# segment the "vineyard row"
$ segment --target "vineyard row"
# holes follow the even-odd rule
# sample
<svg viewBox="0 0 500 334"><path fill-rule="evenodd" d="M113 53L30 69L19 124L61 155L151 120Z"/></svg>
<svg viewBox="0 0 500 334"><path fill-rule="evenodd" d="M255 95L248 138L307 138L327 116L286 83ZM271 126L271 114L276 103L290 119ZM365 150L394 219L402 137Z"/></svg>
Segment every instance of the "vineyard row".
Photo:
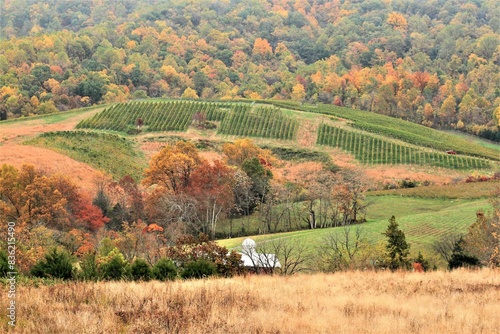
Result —
<svg viewBox="0 0 500 334"><path fill-rule="evenodd" d="M349 130L343 128L322 124L319 129L318 134L317 143L321 145L325 145L339 148L354 155L357 160L365 164L407 164L426 165L456 169L482 169L491 167L490 161L480 158L462 155L454 155L416 148L408 145L397 143L379 138L366 133Z"/></svg>

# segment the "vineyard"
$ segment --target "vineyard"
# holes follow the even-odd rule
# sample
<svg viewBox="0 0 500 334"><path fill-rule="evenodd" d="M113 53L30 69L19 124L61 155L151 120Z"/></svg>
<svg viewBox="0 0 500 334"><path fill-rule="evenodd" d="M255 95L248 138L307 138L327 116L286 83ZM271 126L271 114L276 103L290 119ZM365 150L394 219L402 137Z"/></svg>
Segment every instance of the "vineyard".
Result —
<svg viewBox="0 0 500 334"><path fill-rule="evenodd" d="M458 136L438 131L424 126L399 119L370 112L328 105L320 105L316 110L312 109L308 109L309 111L316 112L346 119L353 122L350 126L366 131L384 136L390 137L404 141L408 143L441 151L454 150L458 153L495 160L500 160L500 156L499 151L491 148L487 148L478 144L466 140Z"/></svg>
<svg viewBox="0 0 500 334"><path fill-rule="evenodd" d="M318 134L317 144L341 148L341 149L353 154L358 161L365 164L408 164L425 165L457 169L480 169L491 168L491 164L488 160L475 157L460 155L451 155L430 150L416 148L410 145L396 143L370 134L322 124L319 129Z"/></svg>
<svg viewBox="0 0 500 334"><path fill-rule="evenodd" d="M282 139L290 140L294 138L298 129L298 122L284 115L279 108L272 106L262 106L254 107L249 103L204 102L186 101L158 101L156 102L133 102L113 105L96 115L79 123L76 129L89 129L108 130L122 132L127 132L131 129L137 128L139 118L142 122L141 127L144 131L186 131L193 120L194 114L202 113L207 121L221 122L218 134L258 137Z"/></svg>
<svg viewBox="0 0 500 334"><path fill-rule="evenodd" d="M89 129L108 130L128 133L170 131L186 131L196 118L198 113L204 115L200 119L218 123L217 134L226 135L293 140L297 134L300 123L294 117L284 113L281 108L324 114L332 117L346 119L349 123L349 127L321 125L318 131L317 144L337 147L353 154L357 160L365 164L407 164L424 165L457 169L481 169L492 168L491 161L500 160L499 151L467 140L458 136L442 132L402 120L368 112L328 105L307 106L287 101L267 101L249 104L244 101L218 102L158 100L124 103L113 105L90 118L82 121L76 127L80 129ZM459 155L445 154L446 150L455 150Z"/></svg>
<svg viewBox="0 0 500 334"><path fill-rule="evenodd" d="M222 134L255 137L274 138L288 140L294 139L298 129L298 121L284 115L279 108L259 106L253 110L249 104L240 104L235 107L223 120L219 129L218 133Z"/></svg>
<svg viewBox="0 0 500 334"><path fill-rule="evenodd" d="M93 117L78 123L77 128L82 129L90 129L109 130L123 132L127 132L129 128L134 128L138 119L143 121L142 127L147 131L186 131L189 125L192 123L194 114L198 112L205 114L206 119L210 121L221 121L230 109L232 105L228 103L202 102L185 101L163 101L159 102L133 102L114 105Z"/></svg>

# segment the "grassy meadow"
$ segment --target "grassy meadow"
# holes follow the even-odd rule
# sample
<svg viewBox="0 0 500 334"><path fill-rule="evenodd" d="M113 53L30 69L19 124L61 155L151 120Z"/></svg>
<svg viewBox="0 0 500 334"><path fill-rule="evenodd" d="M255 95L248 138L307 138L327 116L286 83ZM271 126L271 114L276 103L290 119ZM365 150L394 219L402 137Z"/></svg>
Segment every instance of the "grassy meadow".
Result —
<svg viewBox="0 0 500 334"><path fill-rule="evenodd" d="M133 282L65 283L49 286L19 286L17 294L17 324L15 331L7 325L7 317L2 317L0 331L6 333L120 333L282 333L437 333L445 334L468 333L496 333L500 327L500 271L484 269L477 271L458 270L451 272L410 273L406 272L345 272L333 274L294 275L289 277L271 276L243 276L230 279L212 279L164 283L156 281L139 283ZM0 306L4 311L7 306L7 298L1 298Z"/></svg>
<svg viewBox="0 0 500 334"><path fill-rule="evenodd" d="M434 252L431 245L447 236L453 236L459 234L465 234L470 225L476 221L476 211L481 210L487 212L491 207L488 198L472 199L426 198L391 196L369 196L367 200L372 202L368 210L367 222L362 224L353 226L351 234L357 228L361 229L362 240L367 244L371 245L373 252L384 252L386 239L383 234L387 228L389 218L394 214L400 228L405 234L406 239L410 246L410 258L416 258L419 252L434 265L440 268L446 268L447 263ZM259 244L264 244L270 241L278 239L302 245L305 249L304 255L306 259L305 263L300 266L304 269L315 268L315 260L320 247L325 244L326 240L334 236L343 237L344 227L335 227L320 229L307 229L284 233L255 235L251 237ZM246 236L219 240L217 243L230 249L239 249ZM233 229L236 230L244 221L239 224L233 221ZM254 217L249 223L258 224L258 219Z"/></svg>
<svg viewBox="0 0 500 334"><path fill-rule="evenodd" d="M27 141L23 144L34 146L48 148L67 155L74 159L88 164L93 167L108 173L119 179L126 175L130 175L139 181L142 177L142 173L147 164L146 160L141 152L135 149L135 143L119 135L97 132L71 131L59 131L57 132L48 132Z"/></svg>

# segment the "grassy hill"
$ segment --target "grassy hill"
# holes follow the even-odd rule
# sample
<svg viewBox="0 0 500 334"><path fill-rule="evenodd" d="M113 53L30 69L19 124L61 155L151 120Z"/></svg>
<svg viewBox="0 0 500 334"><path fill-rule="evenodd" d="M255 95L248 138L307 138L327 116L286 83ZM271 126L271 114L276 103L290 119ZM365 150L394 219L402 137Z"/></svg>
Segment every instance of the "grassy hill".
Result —
<svg viewBox="0 0 500 334"><path fill-rule="evenodd" d="M476 219L476 211L481 210L488 211L489 207L488 199L470 200L458 200L387 196L368 197L373 204L369 207L367 216L368 222L356 226L361 228L366 239L374 244L385 239L382 234L387 227L389 218L394 214L401 228L405 233L408 241L412 244L411 253L416 256L419 250L430 254L432 243L444 236L465 233L467 229ZM313 252L319 241L332 234L342 233L343 227L310 230L309 229L276 234L258 235L251 237L260 242L276 238L295 239L305 245ZM221 240L218 243L229 248L238 248L246 237L240 237ZM233 222L235 228L245 223ZM220 227L227 230L227 225Z"/></svg>
<svg viewBox="0 0 500 334"><path fill-rule="evenodd" d="M139 181L142 177L142 173L147 164L143 154L135 148L135 143L122 136L112 134L97 132L71 131L59 131L55 132L47 132L35 138L25 141L25 144L40 147L49 148L61 153L65 154L74 159L88 164L93 167L108 173L118 178L128 175Z"/></svg>
<svg viewBox="0 0 500 334"><path fill-rule="evenodd" d="M91 131L118 133L132 141L138 141L147 134L149 141L166 134L188 138L190 133L195 133L198 138L208 137L216 142L231 140L236 137L254 137L260 143L274 148L278 152L284 148L305 151L304 156L316 154L323 151L328 151L328 147L340 148L345 154L350 155L362 165L407 165L438 167L457 170L472 171L476 170L486 172L498 169L500 158L500 150L498 146L476 138L472 139L459 134L439 131L401 120L373 113L327 105L301 105L288 101L263 101L209 102L155 99L150 101L135 101L107 106L103 111L90 113L76 124L76 128ZM38 117L37 120L46 124L56 125L85 112L75 112ZM58 135L51 135L55 139L32 140L27 144L40 145L61 151ZM71 153L71 157L84 162L94 161L95 152L86 154L87 149L73 146L73 150L78 150L79 154ZM193 125L194 114L202 115L201 119L212 124L216 129L203 130L203 124ZM116 176L121 173L96 161L95 166ZM15 127L28 119L2 123L1 127ZM445 150L456 150L457 155L446 154ZM140 171L134 170L135 175L139 175ZM126 134L138 134L138 136L130 136ZM136 125L140 118L141 126ZM311 139L304 140L305 135Z"/></svg>
<svg viewBox="0 0 500 334"><path fill-rule="evenodd" d="M301 105L286 101L228 102L170 101L156 99L152 101L132 102L110 106L102 112L80 122L76 128L96 130L115 131L123 133L147 133L151 134L172 131L177 133L187 132L192 124L194 114L203 115L201 119L213 122L217 129L213 134L218 138L224 138L228 135L282 140L298 142L297 134L303 125L303 113L327 115L309 135L315 137L317 145L325 145L339 148L352 155L362 164L406 164L423 165L455 169L480 170L496 168L500 159L500 150L494 145L486 145L480 141L472 141L457 134L442 132L409 122L373 113L327 105ZM455 150L457 155L446 154L445 150ZM140 130L136 125L141 120Z"/></svg>

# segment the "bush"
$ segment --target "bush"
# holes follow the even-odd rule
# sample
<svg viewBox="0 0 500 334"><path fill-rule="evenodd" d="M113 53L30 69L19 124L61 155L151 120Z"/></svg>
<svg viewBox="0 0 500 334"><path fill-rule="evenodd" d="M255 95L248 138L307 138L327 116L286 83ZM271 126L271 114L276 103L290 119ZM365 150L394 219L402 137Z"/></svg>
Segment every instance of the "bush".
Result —
<svg viewBox="0 0 500 334"><path fill-rule="evenodd" d="M168 280L173 280L176 278L177 274L177 269L174 263L170 260L166 258L162 258L156 262L152 269L152 274L155 279L163 281Z"/></svg>
<svg viewBox="0 0 500 334"><path fill-rule="evenodd" d="M138 280L149 281L151 278L151 269L149 265L145 260L139 258L135 260L131 266L131 275L134 280Z"/></svg>
<svg viewBox="0 0 500 334"><path fill-rule="evenodd" d="M98 275L98 269L95 254L90 253L85 256L80 263L80 267L81 269L78 273L78 279L84 280L86 281L90 280L91 281L95 281L99 278Z"/></svg>
<svg viewBox="0 0 500 334"><path fill-rule="evenodd" d="M8 258L6 253L2 250L0 250L0 277L4 277L6 276L8 271L9 271Z"/></svg>
<svg viewBox="0 0 500 334"><path fill-rule="evenodd" d="M194 278L202 278L211 276L216 274L216 268L214 263L204 260L199 260L195 261L189 262L185 265L184 271L181 273L181 277L185 279Z"/></svg>
<svg viewBox="0 0 500 334"><path fill-rule="evenodd" d="M415 269L415 264L419 264L421 269L426 272L430 269L430 265L428 260L425 259L420 251L419 252L417 258L414 259L414 267Z"/></svg>
<svg viewBox="0 0 500 334"><path fill-rule="evenodd" d="M98 270L102 278L106 280L119 280L124 278L127 276L128 262L124 258L122 254L115 248L108 256L108 257L103 263L99 265Z"/></svg>
<svg viewBox="0 0 500 334"><path fill-rule="evenodd" d="M467 253L465 249L465 242L463 238L461 238L455 242L453 250L451 256L450 260L448 262L448 268L451 270L462 267L470 268L475 267L480 267L480 260L476 257Z"/></svg>
<svg viewBox="0 0 500 334"><path fill-rule="evenodd" d="M59 252L55 247L50 252L45 255L45 258L37 262L31 269L31 274L34 276L44 278L49 278L72 279L72 271L73 267L70 255L64 251Z"/></svg>
<svg viewBox="0 0 500 334"><path fill-rule="evenodd" d="M135 126L128 126L125 131L127 134L132 135L137 135L141 133L142 131L143 130Z"/></svg>
<svg viewBox="0 0 500 334"><path fill-rule="evenodd" d="M400 187L403 188L414 188L418 186L418 182L413 180L408 179L404 179L406 180L401 181Z"/></svg>

